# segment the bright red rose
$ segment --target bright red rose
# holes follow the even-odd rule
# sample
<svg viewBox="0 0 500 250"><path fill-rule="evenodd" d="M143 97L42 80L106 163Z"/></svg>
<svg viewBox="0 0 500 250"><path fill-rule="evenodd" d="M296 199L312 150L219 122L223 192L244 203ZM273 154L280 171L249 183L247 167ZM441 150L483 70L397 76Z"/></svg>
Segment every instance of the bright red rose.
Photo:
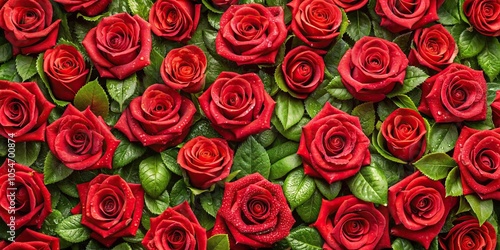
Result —
<svg viewBox="0 0 500 250"><path fill-rule="evenodd" d="M496 249L497 243L497 235L493 226L487 221L482 225L480 226L477 218L470 215L466 215L458 218L453 222L454 225L445 237L439 237L439 244L443 250L458 250L462 249L479 250L492 250Z"/></svg>
<svg viewBox="0 0 500 250"><path fill-rule="evenodd" d="M355 45L345 53L339 63L338 70L344 85L351 94L358 100L376 102L383 100L388 93L392 91L396 84L403 84L408 64L408 60L403 52L398 45L380 38L372 37L363 37L355 43Z"/></svg>
<svg viewBox="0 0 500 250"><path fill-rule="evenodd" d="M205 229L200 225L195 215L187 202L184 202L177 206L169 208L156 218L151 218L151 226L141 243L149 250L164 249L178 249L201 250L207 250L207 237Z"/></svg>
<svg viewBox="0 0 500 250"><path fill-rule="evenodd" d="M211 121L213 128L227 140L232 141L241 141L251 135L259 133L270 128L270 122L274 108L275 103L271 96L265 91L263 82L256 73L239 74L232 72L222 72L215 81L199 98L200 106L207 118Z"/></svg>
<svg viewBox="0 0 500 250"><path fill-rule="evenodd" d="M328 101L323 108L307 125L302 128L302 133L297 154L302 157L305 173L311 176L324 179L330 184L334 182L346 179L356 174L362 166L369 165L371 160L369 149L370 141L363 132L358 118L335 108Z"/></svg>
<svg viewBox="0 0 500 250"><path fill-rule="evenodd" d="M195 93L201 91L205 83L205 73L207 66L207 59L203 51L195 45L188 45L181 48L170 50L163 61L160 73L162 78L166 85L176 90L181 90L190 93Z"/></svg>
<svg viewBox="0 0 500 250"><path fill-rule="evenodd" d="M181 167L183 169L187 172L190 182L194 187L202 189L207 189L215 183L222 180L228 176L233 162L233 151L225 140L217 138L207 138L203 136L197 136L183 145L178 154L177 161Z"/></svg>
<svg viewBox="0 0 500 250"><path fill-rule="evenodd" d="M287 33L286 27L284 23L284 12L282 7L265 7L259 4L245 4L241 5L231 5L228 10L223 13L220 22L220 28L215 41L216 50L218 54L227 59L235 62L239 65L256 64L270 64L274 63L279 49L286 39Z"/></svg>
<svg viewBox="0 0 500 250"><path fill-rule="evenodd" d="M61 100L72 101L80 88L85 85L87 76L89 71L86 67L84 59L78 50L74 47L69 45L62 44L47 50L44 54L44 60L43 67L44 71L47 76L51 86L52 91L55 97Z"/></svg>
<svg viewBox="0 0 500 250"><path fill-rule="evenodd" d="M151 32L150 24L137 15L132 17L127 13L120 13L102 19L96 26L89 31L83 40L82 43L94 65L101 77L124 79L136 72L142 69L150 64L150 54L152 49Z"/></svg>
<svg viewBox="0 0 500 250"><path fill-rule="evenodd" d="M389 235L389 225L387 208L383 206L375 207L373 203L364 202L351 195L336 198L330 201L323 200L317 220L313 225L319 232L322 237L325 241L323 248L328 250L349 249L369 250L373 249L377 250L391 247Z"/></svg>
<svg viewBox="0 0 500 250"><path fill-rule="evenodd" d="M431 180L417 171L389 188L388 195L388 206L390 213L396 224L391 229L391 234L403 238L415 241L422 245L428 249L434 238L438 235L446 221L449 212L457 202L457 199L453 197L446 197L446 193L444 185L440 182Z"/></svg>
<svg viewBox="0 0 500 250"><path fill-rule="evenodd" d="M220 8L225 9L229 8L231 5L235 5L238 4L238 0L212 0L213 5Z"/></svg>
<svg viewBox="0 0 500 250"><path fill-rule="evenodd" d="M295 222L280 185L272 183L257 173L246 176L234 182L226 183L221 207L217 213L215 225L210 234L210 235L221 234L228 234L230 239L231 249L264 248L270 248L275 243L285 238L290 232L291 228Z"/></svg>
<svg viewBox="0 0 500 250"><path fill-rule="evenodd" d="M70 12L78 12L84 15L89 16L95 16L103 12L108 6L112 1L113 0L54 0L54 1L59 3L64 6L65 11Z"/></svg>
<svg viewBox="0 0 500 250"><path fill-rule="evenodd" d="M39 249L50 250L59 250L59 238L51 236L40 233L27 228L20 233L15 239L15 242L1 241L0 244L0 249L5 250L35 250Z"/></svg>
<svg viewBox="0 0 500 250"><path fill-rule="evenodd" d="M158 152L160 152L170 147L175 146L182 142L189 132L189 129L193 122L196 109L192 101L165 85L161 84L155 84L150 86L144 91L143 95L135 98L123 113L114 127L125 134L130 141L135 142L140 141L143 146L147 146Z"/></svg>
<svg viewBox="0 0 500 250"><path fill-rule="evenodd" d="M73 107L70 103L61 117L47 127L46 131L47 143L53 155L61 161L66 166L74 170L90 170L102 168L112 169L112 159L115 151L120 141L115 138L101 116L97 117L88 108L82 112Z"/></svg>
<svg viewBox="0 0 500 250"><path fill-rule="evenodd" d="M141 220L144 198L144 192L140 184L136 184L128 183L118 175L111 175L100 174L89 182L76 185L81 202L70 211L74 214L82 214L81 224L92 230L91 237L98 241L109 248L118 238L124 237L135 236Z"/></svg>
<svg viewBox="0 0 500 250"><path fill-rule="evenodd" d="M497 91L496 94L495 98L492 104L491 105L492 113L492 117L494 125L496 128L500 127L500 91Z"/></svg>
<svg viewBox="0 0 500 250"><path fill-rule="evenodd" d="M472 26L480 33L484 35L493 37L500 36L500 0L466 0L463 3L463 10L467 18Z"/></svg>
<svg viewBox="0 0 500 250"><path fill-rule="evenodd" d="M482 71L474 70L464 65L453 63L444 70L426 80L422 85L422 99L418 108L419 111L434 118L437 123L459 122L466 121L478 121L486 119L486 93L487 89L486 82Z"/></svg>
<svg viewBox="0 0 500 250"><path fill-rule="evenodd" d="M360 9L365 6L368 2L368 0L333 0L337 6L338 6L344 9L346 11L344 12L349 12L354 11Z"/></svg>
<svg viewBox="0 0 500 250"><path fill-rule="evenodd" d="M200 17L201 4L196 4L191 0L158 0L153 5L149 14L149 21L151 25L151 28L154 34L165 39L178 42L187 42L192 36L197 28Z"/></svg>
<svg viewBox="0 0 500 250"><path fill-rule="evenodd" d="M45 130L50 112L56 106L47 100L35 82L29 82L19 83L0 80L0 136L13 139L17 142L34 141L45 141ZM13 133L13 137L9 136Z"/></svg>
<svg viewBox="0 0 500 250"><path fill-rule="evenodd" d="M49 0L7 0L0 10L0 26L4 31L5 38L12 44L13 54L34 54L42 52L49 48L53 47L56 43L59 29L60 19L53 22L53 9Z"/></svg>

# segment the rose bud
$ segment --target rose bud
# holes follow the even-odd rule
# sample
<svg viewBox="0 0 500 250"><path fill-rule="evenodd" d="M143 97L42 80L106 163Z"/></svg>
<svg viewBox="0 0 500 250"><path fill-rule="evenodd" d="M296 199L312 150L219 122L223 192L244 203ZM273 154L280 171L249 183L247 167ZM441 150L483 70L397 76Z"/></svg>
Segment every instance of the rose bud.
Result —
<svg viewBox="0 0 500 250"><path fill-rule="evenodd" d="M191 0L158 0L152 5L149 15L149 21L151 24L151 29L155 35L171 41L186 43L192 36L197 28L200 17L201 4L196 4Z"/></svg>
<svg viewBox="0 0 500 250"><path fill-rule="evenodd" d="M496 249L497 243L497 235L494 227L487 220L481 227L477 218L470 215L465 215L458 218L453 221L453 226L446 236L439 238L439 245L444 250L456 250L460 249L483 250L492 250Z"/></svg>
<svg viewBox="0 0 500 250"><path fill-rule="evenodd" d="M439 20L438 13L439 8L445 0L401 0L397 1L389 0L378 0L376 3L375 12L382 18L380 25L385 28L394 33L398 33L407 30L414 30L434 21Z"/></svg>
<svg viewBox="0 0 500 250"><path fill-rule="evenodd" d="M112 1L113 0L53 0L56 2L60 3L64 8L66 12L78 12L84 15L89 16L95 16L103 12L108 6Z"/></svg>
<svg viewBox="0 0 500 250"><path fill-rule="evenodd" d="M483 35L495 37L500 36L500 19L499 17L500 1L496 0L465 0L463 3L463 10L467 18L474 29Z"/></svg>
<svg viewBox="0 0 500 250"><path fill-rule="evenodd" d="M171 50L167 55L163 61L160 73L161 76L166 85L174 89L184 91L190 93L195 93L201 91L205 83L205 73L207 66L207 59L203 51L195 45L188 45L181 48Z"/></svg>
<svg viewBox="0 0 500 250"><path fill-rule="evenodd" d="M16 236L14 242L6 241L0 241L0 249L5 250L25 250L23 249L30 250L39 249L56 250L60 250L59 238L48 235L34 231L26 227L20 234Z"/></svg>

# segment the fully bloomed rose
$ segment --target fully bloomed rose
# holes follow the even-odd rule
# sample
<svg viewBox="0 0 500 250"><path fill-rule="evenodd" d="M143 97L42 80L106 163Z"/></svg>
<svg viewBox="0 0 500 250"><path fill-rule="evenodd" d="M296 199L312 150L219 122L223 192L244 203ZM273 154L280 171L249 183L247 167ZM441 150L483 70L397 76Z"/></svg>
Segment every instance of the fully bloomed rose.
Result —
<svg viewBox="0 0 500 250"><path fill-rule="evenodd" d="M362 166L369 165L371 160L369 149L370 141L363 132L358 118L335 108L328 101L323 108L307 125L303 127L297 154L302 157L305 173L311 176L324 179L330 184L334 182L346 179L356 174Z"/></svg>
<svg viewBox="0 0 500 250"><path fill-rule="evenodd" d="M19 235L15 237L15 242L1 241L0 244L0 249L5 250L35 250L39 249L50 250L59 250L59 238L37 232L27 228L27 229L23 230Z"/></svg>
<svg viewBox="0 0 500 250"><path fill-rule="evenodd" d="M112 169L112 159L115 151L120 141L114 137L109 128L101 117L96 117L88 108L82 112L73 107L70 103L61 117L47 127L46 131L47 143L53 155L61 161L67 167L74 170L90 170L102 168Z"/></svg>
<svg viewBox="0 0 500 250"><path fill-rule="evenodd" d="M387 208L383 206L375 207L373 203L364 202L351 195L336 198L330 201L323 200L317 220L313 225L319 232L322 237L325 241L323 248L328 250L347 249L353 249L366 250L373 249L377 250L391 247L389 235L389 225Z"/></svg>
<svg viewBox="0 0 500 250"><path fill-rule="evenodd" d="M287 31L284 22L284 12L282 7L265 7L259 4L245 4L241 5L233 5L221 15L220 24L220 28L215 41L216 50L218 54L227 59L235 62L239 65L256 64L267 64L274 63L279 49L286 39Z"/></svg>
<svg viewBox="0 0 500 250"><path fill-rule="evenodd" d="M344 12L349 12L354 11L360 9L365 6L368 2L368 0L333 0L336 5L344 9L346 11Z"/></svg>
<svg viewBox="0 0 500 250"><path fill-rule="evenodd" d="M422 99L418 108L419 111L434 118L437 123L457 122L468 121L478 121L486 119L486 93L487 89L486 82L482 71L474 70L464 65L453 63L444 70L437 74L427 79L422 86Z"/></svg>
<svg viewBox="0 0 500 250"><path fill-rule="evenodd" d="M383 122L381 128L381 132L385 140L387 148L391 154L400 159L407 162L412 162L418 160L425 152L427 143L425 137L427 132L423 118L417 111L405 108L399 108L391 113Z"/></svg>
<svg viewBox="0 0 500 250"><path fill-rule="evenodd" d="M375 11L382 19L380 25L385 28L394 33L396 33L407 30L414 30L434 21L439 20L438 14L438 10L445 0L400 0L396 1L392 0L378 0L376 3Z"/></svg>
<svg viewBox="0 0 500 250"><path fill-rule="evenodd" d="M39 229L41 228L45 218L52 212L51 203L51 196L47 188L44 184L44 175L36 172L32 169L26 166L19 164L7 159L0 168L0 218L7 224L11 224L11 216L14 216L15 225L14 228L19 229L26 226L33 226Z"/></svg>
<svg viewBox="0 0 500 250"><path fill-rule="evenodd" d="M144 198L144 192L140 184L136 184L128 183L118 175L111 175L100 174L89 182L76 185L81 202L70 211L74 214L82 214L81 224L92 230L91 237L98 241L109 248L118 238L124 237L135 236L141 220Z"/></svg>
<svg viewBox="0 0 500 250"><path fill-rule="evenodd" d="M458 53L458 47L454 39L448 31L441 24L437 24L430 27L416 30L413 39L414 48L411 49L409 59L411 65L421 65L436 71L441 71L453 62Z"/></svg>
<svg viewBox="0 0 500 250"><path fill-rule="evenodd" d="M116 78L123 80L137 71L142 69L150 64L150 54L152 49L151 32L150 24L137 15L132 17L127 13L119 13L102 19L96 26L89 31L83 40L82 43L94 65L101 77L112 78Z"/></svg>
<svg viewBox="0 0 500 250"><path fill-rule="evenodd" d="M295 222L280 185L272 183L258 173L254 173L246 176L234 182L226 183L221 206L217 214L215 224L210 235L221 234L228 234L230 239L231 249L264 248L270 248L275 243L286 237L290 232L291 228Z"/></svg>
<svg viewBox="0 0 500 250"><path fill-rule="evenodd" d="M344 85L351 94L358 100L376 102L383 100L388 93L392 91L396 84L402 84L406 74L406 69L408 65L408 60L400 47L396 44L380 38L366 36L357 41L354 46L345 53L339 63L338 70Z"/></svg>
<svg viewBox="0 0 500 250"><path fill-rule="evenodd" d="M234 5L238 3L238 0L212 0L213 5L223 9L227 9L228 8L232 5Z"/></svg>
<svg viewBox="0 0 500 250"><path fill-rule="evenodd" d="M482 225L480 226L477 218L470 215L464 215L454 220L454 225L445 237L439 237L439 244L443 250L458 250L462 249L479 250L492 250L496 249L497 243L497 235L493 226L487 221Z"/></svg>
<svg viewBox="0 0 500 250"><path fill-rule="evenodd" d="M500 91L497 91L496 94L495 98L491 105L492 112L492 116L493 122L495 127L498 128L500 127Z"/></svg>
<svg viewBox="0 0 500 250"><path fill-rule="evenodd" d="M191 0L158 0L153 5L149 14L149 21L151 24L151 28L154 34L158 36L173 41L186 43L192 36L197 28L200 17L201 4L196 4Z"/></svg>
<svg viewBox="0 0 500 250"><path fill-rule="evenodd" d="M162 151L169 147L175 146L182 142L187 135L192 124L196 110L194 104L187 98L165 85L161 84L155 84L150 86L144 91L143 95L135 98L123 113L114 127L125 134L130 141L135 142L140 141L143 146L147 146L158 152Z"/></svg>
<svg viewBox="0 0 500 250"><path fill-rule="evenodd" d="M467 18L476 31L484 35L493 37L500 36L500 0L465 0L463 3L463 10Z"/></svg>
<svg viewBox="0 0 500 250"><path fill-rule="evenodd" d="M263 82L256 73L239 74L232 72L222 72L215 81L199 98L200 106L207 118L211 121L213 128L227 140L234 141L240 141L251 135L259 133L270 128L270 122L274 108L275 103L271 96L265 91Z"/></svg>
<svg viewBox="0 0 500 250"><path fill-rule="evenodd" d="M203 51L195 45L188 45L181 48L170 50L163 61L160 73L162 78L166 85L174 89L184 91L190 93L196 93L203 89L205 82L205 73L207 66L207 59Z"/></svg>
<svg viewBox="0 0 500 250"><path fill-rule="evenodd" d="M89 16L95 16L103 12L108 6L112 1L113 0L54 0L54 1L59 3L64 6L65 11L70 12L78 12L84 15Z"/></svg>
<svg viewBox="0 0 500 250"><path fill-rule="evenodd" d="M218 138L207 138L203 136L198 136L187 142L180 150L178 154L177 161L181 167L183 169L187 172L191 184L196 188L207 189L212 185L228 176L233 162L233 151L225 140Z"/></svg>
<svg viewBox="0 0 500 250"><path fill-rule="evenodd" d="M13 54L33 54L42 52L56 44L59 29L60 19L53 22L53 9L49 0L7 0L0 10L0 26L4 31L5 38L12 44Z"/></svg>
<svg viewBox="0 0 500 250"><path fill-rule="evenodd" d="M449 212L457 202L457 199L453 197L446 197L446 193L444 185L440 182L431 180L417 171L389 188L388 195L388 206L390 213L396 224L391 229L391 234L399 237L408 239L419 243L428 249L434 238L438 235L446 221Z"/></svg>
<svg viewBox="0 0 500 250"><path fill-rule="evenodd" d="M84 59L78 50L74 47L69 45L62 44L47 50L44 54L43 70L47 76L51 86L51 89L55 97L61 100L72 101L80 88L86 83L86 79L89 71L86 67Z"/></svg>
<svg viewBox="0 0 500 250"><path fill-rule="evenodd" d="M333 0L294 0L288 4L292 11L292 17L291 30L296 36L308 46L316 48L324 48L330 45L339 34L339 29L342 23L342 13L340 9Z"/></svg>
<svg viewBox="0 0 500 250"><path fill-rule="evenodd" d="M184 202L179 205L166 209L162 214L155 218L151 218L151 227L144 237L142 243L148 250L165 249L178 249L201 250L207 250L207 237L205 229L200 225L195 215L187 202Z"/></svg>

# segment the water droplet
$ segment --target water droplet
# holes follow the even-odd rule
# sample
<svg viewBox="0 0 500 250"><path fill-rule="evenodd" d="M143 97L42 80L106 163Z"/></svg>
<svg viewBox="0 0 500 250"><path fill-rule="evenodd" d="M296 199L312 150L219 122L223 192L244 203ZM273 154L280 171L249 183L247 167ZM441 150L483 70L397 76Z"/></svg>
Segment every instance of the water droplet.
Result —
<svg viewBox="0 0 500 250"><path fill-rule="evenodd" d="M142 57L139 58L141 61L144 60L144 57L140 56Z"/></svg>
<svg viewBox="0 0 500 250"><path fill-rule="evenodd" d="M442 113L443 112L439 111L438 110L437 115L441 116L439 115L442 115Z"/></svg>

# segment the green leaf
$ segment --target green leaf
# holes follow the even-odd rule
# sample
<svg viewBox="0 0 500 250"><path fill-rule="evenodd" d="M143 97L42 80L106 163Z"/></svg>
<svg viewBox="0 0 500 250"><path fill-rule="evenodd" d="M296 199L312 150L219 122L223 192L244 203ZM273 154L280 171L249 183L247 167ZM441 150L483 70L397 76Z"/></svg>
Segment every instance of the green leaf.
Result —
<svg viewBox="0 0 500 250"><path fill-rule="evenodd" d="M0 63L4 63L11 59L12 57L12 46L4 37L0 37Z"/></svg>
<svg viewBox="0 0 500 250"><path fill-rule="evenodd" d="M57 210L54 209L44 220L42 227L41 232L48 235L55 235L56 231L57 225L61 223L61 222L64 218L61 212Z"/></svg>
<svg viewBox="0 0 500 250"><path fill-rule="evenodd" d="M459 167L454 167L448 174L445 181L446 195L447 196L459 196L463 195L463 189L459 171Z"/></svg>
<svg viewBox="0 0 500 250"><path fill-rule="evenodd" d="M286 138L293 141L299 142L302 132L302 127L306 125L310 120L310 119L304 116L299 122L290 128L286 130L283 127L283 126L277 117L276 114L273 114L271 121L274 126L280 133L282 135Z"/></svg>
<svg viewBox="0 0 500 250"><path fill-rule="evenodd" d="M271 164L273 164L281 159L285 158L285 157L296 153L298 149L299 145L298 143L289 141L285 141L287 142L278 145L268 150L267 153L269 157Z"/></svg>
<svg viewBox="0 0 500 250"><path fill-rule="evenodd" d="M365 36L369 36L370 35L371 27L371 22L369 17L364 13L360 11L357 11L353 12L347 13L348 18L350 23L346 31L349 36L355 41L357 41L363 37Z"/></svg>
<svg viewBox="0 0 500 250"><path fill-rule="evenodd" d="M499 91L500 91L500 83L492 82L488 83L487 84L488 89L487 92L487 99L488 107L493 102L496 96L496 92Z"/></svg>
<svg viewBox="0 0 500 250"><path fill-rule="evenodd" d="M403 85L397 85L394 89L388 96L390 98L400 95L406 94L414 89L420 85L429 77L424 71L417 67L413 66L408 66L406 70L406 74L405 79L403 83Z"/></svg>
<svg viewBox="0 0 500 250"><path fill-rule="evenodd" d="M402 51L406 53L409 51L412 37L413 37L413 33L411 31L400 35L396 37L393 41L395 43L400 47Z"/></svg>
<svg viewBox="0 0 500 250"><path fill-rule="evenodd" d="M272 129L269 129L255 135L255 139L264 147L266 148L272 145L272 144L276 139L278 137L278 133L277 131Z"/></svg>
<svg viewBox="0 0 500 250"><path fill-rule="evenodd" d="M175 158L171 155L170 154L171 151L167 150L162 152L161 153L161 157L163 162L167 168L169 170L173 173L177 175L182 176L182 170L180 166L177 162L176 158Z"/></svg>
<svg viewBox="0 0 500 250"><path fill-rule="evenodd" d="M120 140L120 142L114 154L113 159L113 169L121 168L142 156L146 151L147 148L138 143L133 143L128 140L125 136L120 133L114 132L115 137Z"/></svg>
<svg viewBox="0 0 500 250"><path fill-rule="evenodd" d="M188 141L200 135L209 138L214 138L221 137L213 128L208 120L204 119L201 119L192 126L190 131L185 141Z"/></svg>
<svg viewBox="0 0 500 250"><path fill-rule="evenodd" d="M436 122L431 128L430 132L428 145L430 152L435 153L442 152L440 153L445 153L453 149L458 138L458 130L455 124L451 123L447 123L441 124Z"/></svg>
<svg viewBox="0 0 500 250"><path fill-rule="evenodd" d="M190 194L188 190L188 188L182 179L175 183L170 194L171 197L170 202L170 206L173 207L178 205L187 200L189 200L190 196Z"/></svg>
<svg viewBox="0 0 500 250"><path fill-rule="evenodd" d="M74 99L74 103L75 107L82 111L89 107L92 112L97 116L101 116L104 118L106 117L109 111L109 102L106 93L97 80L95 80L88 83L81 88L76 94Z"/></svg>
<svg viewBox="0 0 500 250"><path fill-rule="evenodd" d="M316 229L309 227L300 227L292 231L286 238L286 240L290 246L292 250L321 250L323 245L323 240L322 238Z"/></svg>
<svg viewBox="0 0 500 250"><path fill-rule="evenodd" d="M220 21L222 14L218 13L210 12L209 11L207 15L208 17L208 21L213 28L217 30L221 29L220 28Z"/></svg>
<svg viewBox="0 0 500 250"><path fill-rule="evenodd" d="M407 240L402 238L397 238L392 244L392 246L393 250L412 250L414 249L413 246L410 241Z"/></svg>
<svg viewBox="0 0 500 250"><path fill-rule="evenodd" d="M325 56L325 64L326 68L330 74L335 75L339 74L337 68L340 61L343 56L347 51L350 48L348 43L341 39L335 43Z"/></svg>
<svg viewBox="0 0 500 250"><path fill-rule="evenodd" d="M294 153L283 158L272 164L271 166L269 179L273 180L278 179L284 176L292 170L296 168L302 164L302 160L301 157Z"/></svg>
<svg viewBox="0 0 500 250"><path fill-rule="evenodd" d="M414 102L406 95L397 95L391 99L394 103L396 105L401 108L408 108L418 111L418 110Z"/></svg>
<svg viewBox="0 0 500 250"><path fill-rule="evenodd" d="M458 8L459 5L457 0L446 0L448 1L444 1L443 5L438 9L439 22L444 25L452 25L459 24L461 21L460 12Z"/></svg>
<svg viewBox="0 0 500 250"><path fill-rule="evenodd" d="M461 33L461 34L457 43L459 48L459 55L463 58L470 58L475 56L479 54L483 49L486 45L485 41L486 37L476 32L472 32L467 29Z"/></svg>
<svg viewBox="0 0 500 250"><path fill-rule="evenodd" d="M207 245L207 249L216 250L229 250L230 248L228 235L226 234L216 234L218 235L214 235L208 239Z"/></svg>
<svg viewBox="0 0 500 250"><path fill-rule="evenodd" d="M352 193L358 198L365 201L383 205L386 206L387 202L388 185L387 180L384 173L378 167L374 166L367 166L362 168L358 173L347 181L347 184Z"/></svg>
<svg viewBox="0 0 500 250"><path fill-rule="evenodd" d="M432 153L424 156L419 160L413 164L415 167L428 177L433 180L439 180L447 177L449 171L457 165L454 159L444 153Z"/></svg>
<svg viewBox="0 0 500 250"><path fill-rule="evenodd" d="M375 110L372 102L368 102L361 104L354 108L351 114L358 117L360 121L362 129L365 135L369 136L370 135L371 135L374 130L376 117L375 114Z"/></svg>
<svg viewBox="0 0 500 250"><path fill-rule="evenodd" d="M158 49L157 46L153 46L150 57L151 64L147 66L143 69L145 76L143 83L146 87L151 85L155 83L163 83L163 79L161 77L160 73L160 69L162 65L163 59L165 58Z"/></svg>
<svg viewBox="0 0 500 250"><path fill-rule="evenodd" d="M61 101L55 98L55 96L54 96L50 85L44 72L43 67L43 57L44 53L40 53L36 61L36 66L37 72L45 86L51 98L54 102L56 104L59 106L63 107L67 105L70 102L65 101Z"/></svg>
<svg viewBox="0 0 500 250"><path fill-rule="evenodd" d="M394 102L389 99L384 99L384 100L378 103L377 106L377 114L382 121L386 119L392 112L398 108L394 103Z"/></svg>
<svg viewBox="0 0 500 250"><path fill-rule="evenodd" d="M91 22L98 22L103 18L108 16L111 14L108 12L107 12L94 16L86 16L80 13L77 13L77 18L82 18L86 21Z"/></svg>
<svg viewBox="0 0 500 250"><path fill-rule="evenodd" d="M289 128L298 123L304 114L304 106L301 100L293 98L290 95L283 92L280 92L277 96L276 102L276 106L275 111L279 120L281 121L285 130Z"/></svg>
<svg viewBox="0 0 500 250"><path fill-rule="evenodd" d="M348 91L343 84L341 80L340 76L335 76L328 85L327 88L328 93L332 96L340 100L348 100L353 98L353 97Z"/></svg>
<svg viewBox="0 0 500 250"><path fill-rule="evenodd" d="M264 178L268 178L271 166L270 162L269 157L263 146L258 143L251 135L243 142L237 150L234 156L233 166L232 167L231 172L241 170L241 172L237 174L237 178L241 178L252 173L259 172Z"/></svg>
<svg viewBox="0 0 500 250"><path fill-rule="evenodd" d="M36 160L37 159L41 149L41 145L43 145L39 142L19 142L15 143L15 160L16 162L26 166L31 166Z"/></svg>
<svg viewBox="0 0 500 250"><path fill-rule="evenodd" d="M213 217L215 218L217 213L221 206L222 202L223 192L220 188L216 188L213 192L207 192L200 195L200 202L203 209L204 210Z"/></svg>
<svg viewBox="0 0 500 250"><path fill-rule="evenodd" d="M115 14L125 12L130 12L128 5L127 0L112 0L108 7L108 11L112 14Z"/></svg>
<svg viewBox="0 0 500 250"><path fill-rule="evenodd" d="M321 194L328 200L332 200L338 196L342 187L342 182L335 182L331 184L329 184L322 180L318 179L314 179L316 186Z"/></svg>
<svg viewBox="0 0 500 250"><path fill-rule="evenodd" d="M322 201L322 197L320 193L316 190L310 198L302 204L297 207L296 210L298 214L303 221L307 223L312 223L317 220L317 218L319 214Z"/></svg>
<svg viewBox="0 0 500 250"><path fill-rule="evenodd" d="M156 198L162 194L165 190L170 180L171 176L170 172L166 168L159 154L148 158L142 161L139 166L139 177L142 185L146 193L152 197Z"/></svg>
<svg viewBox="0 0 500 250"><path fill-rule="evenodd" d="M146 206L151 213L158 215L164 212L168 207L170 203L170 198L167 190L164 191L164 192L160 194L161 195L156 198L154 198L146 194L145 193L144 199Z"/></svg>
<svg viewBox="0 0 500 250"><path fill-rule="evenodd" d="M7 62L0 65L0 80L5 80L15 82L21 82L22 80L20 76L18 74L16 68L16 64L15 60L11 60Z"/></svg>
<svg viewBox="0 0 500 250"><path fill-rule="evenodd" d="M202 0L202 2L205 7L212 12L221 14L222 13L224 12L220 10L213 6L212 7L211 1L207 0Z"/></svg>
<svg viewBox="0 0 500 250"><path fill-rule="evenodd" d="M58 182L66 178L71 175L72 172L73 174L73 170L67 167L62 163L50 152L46 156L44 164L44 182L46 185Z"/></svg>
<svg viewBox="0 0 500 250"><path fill-rule="evenodd" d="M389 152L385 149L384 144L385 140L381 132L379 130L377 133L373 133L371 142L377 152L386 159L396 163L406 164L406 162L400 159L395 157Z"/></svg>
<svg viewBox="0 0 500 250"><path fill-rule="evenodd" d="M372 24L375 36L378 37L382 38L388 41L391 41L396 37L395 34L380 26L379 22L378 22L374 20L373 19Z"/></svg>
<svg viewBox="0 0 500 250"><path fill-rule="evenodd" d="M136 14L143 18L143 19L147 21L149 17L149 13L152 5L153 5L153 2L150 0L128 0L128 6L133 14Z"/></svg>
<svg viewBox="0 0 500 250"><path fill-rule="evenodd" d="M78 215L73 215L66 218L57 225L56 229L56 233L63 239L72 243L77 243L82 242L90 238L90 234L91 230L85 227L80 223L82 218L82 214L76 214Z"/></svg>
<svg viewBox="0 0 500 250"><path fill-rule="evenodd" d="M302 204L306 202L313 194L315 190L315 186L314 179L304 174L304 169L297 169L290 173L285 180L283 186L283 190L284 194L292 209L293 209Z"/></svg>
<svg viewBox="0 0 500 250"><path fill-rule="evenodd" d="M494 207L493 200L489 199L490 200L481 200L478 196L474 195L465 195L465 197L477 218L480 226L492 215Z"/></svg>
<svg viewBox="0 0 500 250"><path fill-rule="evenodd" d="M36 63L36 59L30 56L21 55L17 55L16 58L16 68L18 73L21 77L24 82L34 76L37 72Z"/></svg>
<svg viewBox="0 0 500 250"><path fill-rule="evenodd" d="M120 244L119 244L112 248L112 250L132 250L132 248L128 243L124 242Z"/></svg>
<svg viewBox="0 0 500 250"><path fill-rule="evenodd" d="M123 237L123 240L132 243L141 243L144 237L144 234L140 227L137 231L135 236L133 236Z"/></svg>
<svg viewBox="0 0 500 250"><path fill-rule="evenodd" d="M494 80L500 73L500 43L497 38L490 38L483 51L479 54L477 58L479 64L489 78L490 80Z"/></svg>
<svg viewBox="0 0 500 250"><path fill-rule="evenodd" d="M106 85L108 92L112 99L118 102L120 106L120 112L123 111L123 105L129 98L133 96L137 86L137 77L135 73L129 77L123 80L111 79L106 79Z"/></svg>
<svg viewBox="0 0 500 250"><path fill-rule="evenodd" d="M471 208L468 202L465 198L464 196L460 196L459 206L456 213L455 214L457 215L461 213L468 212L472 209Z"/></svg>

